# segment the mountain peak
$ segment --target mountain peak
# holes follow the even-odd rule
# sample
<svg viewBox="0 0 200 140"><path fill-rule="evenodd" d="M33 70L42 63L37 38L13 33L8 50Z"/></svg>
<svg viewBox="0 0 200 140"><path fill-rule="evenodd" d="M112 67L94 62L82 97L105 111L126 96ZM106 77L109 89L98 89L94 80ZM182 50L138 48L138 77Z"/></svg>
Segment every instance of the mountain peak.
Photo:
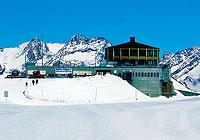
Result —
<svg viewBox="0 0 200 140"><path fill-rule="evenodd" d="M39 38L32 38L30 42L36 42L34 43L41 42Z"/></svg>
<svg viewBox="0 0 200 140"><path fill-rule="evenodd" d="M99 63L103 60L104 56L104 52L105 48L111 46L111 43L102 37L98 37L90 39L89 39L82 35L74 35L67 44L58 51L53 58L49 61L48 65L68 65L69 62L72 65L94 65L96 59L98 62Z"/></svg>
<svg viewBox="0 0 200 140"><path fill-rule="evenodd" d="M89 39L82 35L74 35L70 40L68 44L73 45L81 45L79 44L84 45L88 44Z"/></svg>

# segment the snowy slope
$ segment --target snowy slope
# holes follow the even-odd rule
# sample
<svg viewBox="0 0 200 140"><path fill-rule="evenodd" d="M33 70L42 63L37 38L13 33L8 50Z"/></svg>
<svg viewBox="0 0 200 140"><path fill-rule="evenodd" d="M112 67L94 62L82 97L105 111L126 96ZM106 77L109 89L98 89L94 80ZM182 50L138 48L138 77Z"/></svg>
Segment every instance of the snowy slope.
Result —
<svg viewBox="0 0 200 140"><path fill-rule="evenodd" d="M77 104L89 104L110 103L123 102L144 101L151 101L151 98L147 96L127 83L127 82L116 76L111 75L101 76L97 75L95 76L82 78L62 79L39 79L39 83L33 86L31 82L33 79L4 79L0 80L0 101L5 101L5 98L3 96L3 92L7 90L9 92L9 96L8 101L15 104L29 104L33 105L35 103L36 105L45 103L48 104ZM25 87L25 82L28 82L28 87ZM30 98L31 100L26 101ZM23 94L24 90L26 92ZM55 87L56 84L56 89Z"/></svg>
<svg viewBox="0 0 200 140"><path fill-rule="evenodd" d="M175 90L180 90L187 91L191 92L191 90L190 90L183 85L174 79L172 77L171 80L173 83L173 87L174 85Z"/></svg>
<svg viewBox="0 0 200 140"><path fill-rule="evenodd" d="M0 54L0 64L1 66L6 68L6 72L9 72L10 69L15 69L13 68L21 70L22 69L22 65L25 61L25 58L23 57L17 57L17 55L19 54L15 53L20 51L19 48L4 48L3 52L1 53Z"/></svg>
<svg viewBox="0 0 200 140"><path fill-rule="evenodd" d="M4 91L8 91L9 95L8 102L13 104L30 105L55 104L75 105L78 104L94 104L111 103L134 102L152 102L159 101L157 102L169 101L173 101L177 100L193 98L194 97L184 97L180 94L177 94L177 96L174 96L169 99L164 97L155 98L151 98L147 96L132 86L127 82L123 80L119 77L111 75L102 76L97 75L95 76L81 78L61 79L39 79L39 83L36 85L32 85L32 79L0 79L0 102L5 102ZM186 90L179 85L182 85L177 82L179 84L176 89ZM25 82L28 82L28 87L25 87Z"/></svg>
<svg viewBox="0 0 200 140"><path fill-rule="evenodd" d="M82 78L62 79L53 79L48 82L39 84L28 88L26 94L29 98L47 101L56 102L65 102L68 104L77 104L98 103L104 103L125 102L131 102L136 100L141 101L145 101L152 100L147 96L127 83L127 82L116 76L110 75L103 76L97 75L95 76ZM55 87L57 88L52 88L56 83L61 83ZM42 91L40 92L37 91Z"/></svg>
<svg viewBox="0 0 200 140"><path fill-rule="evenodd" d="M47 45L49 49L49 51L53 53L54 54L56 54L59 50L65 46L65 44L63 43L47 43Z"/></svg>
<svg viewBox="0 0 200 140"><path fill-rule="evenodd" d="M182 140L200 140L200 123L199 118L200 98L196 98L194 99L166 103L158 102L154 103L150 102L146 103L136 102L137 103L115 104L91 105L67 106L57 106L53 105L49 106L24 106L5 104L0 104L0 139L5 140L51 140L49 139L58 140L112 140L110 139L119 140L131 140L135 139L140 140Z"/></svg>
<svg viewBox="0 0 200 140"><path fill-rule="evenodd" d="M198 46L183 50L174 54L168 53L164 54L163 59L161 62L161 64L166 64L171 66L171 73L172 77L187 87L192 90L199 91L200 91L200 47Z"/></svg>

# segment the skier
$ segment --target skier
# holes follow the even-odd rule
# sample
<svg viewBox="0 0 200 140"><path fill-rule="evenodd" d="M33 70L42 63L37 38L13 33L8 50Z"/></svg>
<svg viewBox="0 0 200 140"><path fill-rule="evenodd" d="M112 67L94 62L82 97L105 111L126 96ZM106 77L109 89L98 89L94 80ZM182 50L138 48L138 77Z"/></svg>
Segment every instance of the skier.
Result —
<svg viewBox="0 0 200 140"><path fill-rule="evenodd" d="M28 85L27 81L25 84L26 88Z"/></svg>
<svg viewBox="0 0 200 140"><path fill-rule="evenodd" d="M32 82L33 86L35 83L35 81L33 79Z"/></svg>
<svg viewBox="0 0 200 140"><path fill-rule="evenodd" d="M36 84L38 84L38 79L36 79Z"/></svg>

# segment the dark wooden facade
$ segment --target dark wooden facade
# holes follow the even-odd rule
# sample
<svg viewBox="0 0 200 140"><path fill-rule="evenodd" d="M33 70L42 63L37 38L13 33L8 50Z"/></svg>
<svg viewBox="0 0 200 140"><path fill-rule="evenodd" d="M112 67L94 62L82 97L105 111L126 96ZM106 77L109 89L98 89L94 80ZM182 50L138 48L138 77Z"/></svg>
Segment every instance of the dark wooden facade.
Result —
<svg viewBox="0 0 200 140"><path fill-rule="evenodd" d="M157 65L158 60L160 59L159 57L160 49L158 48L143 44L136 42L135 43L135 38L131 37L129 42L110 47L105 49L105 60L110 61L116 61L121 64L125 64L140 65Z"/></svg>

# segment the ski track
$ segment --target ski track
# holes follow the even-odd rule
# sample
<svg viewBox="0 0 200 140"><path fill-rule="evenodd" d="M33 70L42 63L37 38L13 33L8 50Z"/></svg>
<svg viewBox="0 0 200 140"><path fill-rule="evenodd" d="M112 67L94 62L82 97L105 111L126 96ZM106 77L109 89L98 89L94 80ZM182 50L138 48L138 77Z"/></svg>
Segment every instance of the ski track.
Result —
<svg viewBox="0 0 200 140"><path fill-rule="evenodd" d="M176 103L173 104L166 108L164 108L156 109L156 112L153 116L150 122L150 130L152 130L152 135L154 135L158 138L155 139L162 139L171 140L182 139L188 140L188 139L192 140L196 140L200 139L200 138L199 134L200 130L194 128L196 124L192 124L191 121L192 117L188 117L190 114L191 110L192 110L199 107L200 105L200 103L198 102L193 105L189 105L190 102L186 101L185 102L189 104L187 105L183 105L181 104L177 106Z"/></svg>

